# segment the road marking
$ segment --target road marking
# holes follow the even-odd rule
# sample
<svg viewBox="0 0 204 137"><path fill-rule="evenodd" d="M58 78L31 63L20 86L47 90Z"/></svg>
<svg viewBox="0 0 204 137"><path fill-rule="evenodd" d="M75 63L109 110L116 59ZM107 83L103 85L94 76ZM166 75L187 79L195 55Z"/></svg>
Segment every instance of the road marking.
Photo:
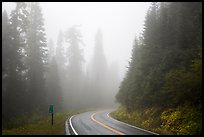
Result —
<svg viewBox="0 0 204 137"><path fill-rule="evenodd" d="M68 123L68 118L65 123L65 135L69 135L70 134L69 131L67 121Z"/></svg>
<svg viewBox="0 0 204 137"><path fill-rule="evenodd" d="M115 119L108 115L112 112L109 112L107 115L108 117L118 122L126 125L140 130L150 133L156 135L160 135L158 134L147 130L137 127L134 126L123 122Z"/></svg>
<svg viewBox="0 0 204 137"><path fill-rule="evenodd" d="M73 115L69 120L70 125L75 135L79 135L78 134L74 128L73 127L71 120L73 117Z"/></svg>
<svg viewBox="0 0 204 137"><path fill-rule="evenodd" d="M125 135L125 134L119 131L108 126L104 124L99 121L97 121L94 117L94 115L97 113L95 113L91 115L91 119L102 126L120 135Z"/></svg>

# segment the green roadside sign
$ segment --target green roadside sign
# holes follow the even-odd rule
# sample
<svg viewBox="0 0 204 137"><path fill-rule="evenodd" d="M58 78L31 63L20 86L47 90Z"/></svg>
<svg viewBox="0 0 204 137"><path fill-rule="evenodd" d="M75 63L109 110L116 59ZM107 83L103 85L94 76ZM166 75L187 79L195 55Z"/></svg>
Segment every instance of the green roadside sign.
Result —
<svg viewBox="0 0 204 137"><path fill-rule="evenodd" d="M49 107L49 113L53 113L53 106L52 103Z"/></svg>

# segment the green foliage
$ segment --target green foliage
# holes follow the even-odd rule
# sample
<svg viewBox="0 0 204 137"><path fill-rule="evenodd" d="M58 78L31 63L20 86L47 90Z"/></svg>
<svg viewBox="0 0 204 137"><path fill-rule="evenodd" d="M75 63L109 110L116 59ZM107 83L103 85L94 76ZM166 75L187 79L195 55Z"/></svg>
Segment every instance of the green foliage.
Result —
<svg viewBox="0 0 204 137"><path fill-rule="evenodd" d="M188 104L185 104L185 105L174 108L170 108L162 109L158 107L153 107L144 109L140 109L129 112L128 112L126 108L121 106L115 111L110 113L111 116L116 119L130 124L139 127L155 132L160 134L169 135L195 135L202 134L202 110L196 110L198 109L192 107Z"/></svg>
<svg viewBox="0 0 204 137"><path fill-rule="evenodd" d="M166 130L171 132L174 134L188 135L192 135L201 134L202 132L202 113L195 109L196 108L191 108L187 105L184 106L170 109L169 109L162 112L161 119L162 124L161 126L162 130Z"/></svg>
<svg viewBox="0 0 204 137"><path fill-rule="evenodd" d="M194 105L196 105L200 103L199 101L201 101L202 89L202 70L201 72L202 66L202 62L200 46L198 51L199 51L198 55L192 62L189 66L188 68L183 68L174 70L167 73L166 73L165 77L165 81L166 81L164 89L166 90L168 97L168 99L172 100L172 103L175 104L187 102L189 102Z"/></svg>
<svg viewBox="0 0 204 137"><path fill-rule="evenodd" d="M157 131L156 129L160 126L160 120L158 116L159 116L161 112L160 109L156 108L140 109L129 112L127 110L125 107L120 106L116 111L110 113L111 116L116 119L124 122L135 126L138 127L143 128L154 132L158 132Z"/></svg>
<svg viewBox="0 0 204 137"><path fill-rule="evenodd" d="M36 115L32 117L24 117L27 118L32 118L29 123L23 124L19 127L14 128L12 129L8 129L2 130L2 135L64 135L64 124L67 119L73 115L80 113L82 111L69 111L71 112L55 113L54 116L54 124L52 127L51 122L51 115L44 117L40 117L37 115Z"/></svg>
<svg viewBox="0 0 204 137"><path fill-rule="evenodd" d="M35 109L41 109L41 112L42 111L46 110L47 104L46 100L45 79L45 73L46 67L48 60L48 50L46 38L45 33L43 16L42 11L40 5L36 2L32 2L34 3L30 3L28 8L30 9L29 16L28 15L29 22L27 25L28 29L27 30L27 43L28 47L26 49L27 56L26 58L27 74L26 72L27 80L27 90L29 91L29 95L28 99L33 101L28 102L30 106L28 107L32 109L29 111L35 111Z"/></svg>
<svg viewBox="0 0 204 137"><path fill-rule="evenodd" d="M38 4L34 3L16 2L16 6L14 10L12 10L10 16L7 16L6 12L3 13L2 24L3 29L2 36L2 62L3 66L2 77L3 88L2 97L3 101L2 102L2 126L6 128L12 127L21 123L21 119L17 120L17 122L12 122L18 117L23 117L24 113L29 114L36 111L39 109L42 111L46 110L46 98L44 85L45 85L44 81L45 67L47 55L46 44L45 31L43 27L43 22L41 10Z"/></svg>
<svg viewBox="0 0 204 137"><path fill-rule="evenodd" d="M18 116L17 116L10 118L10 119L7 124L8 124L5 128L5 129L9 129L16 128L25 124L29 124L33 122L37 121L45 117L45 115L44 115L38 111L37 111L33 113L25 113ZM4 130L4 127L3 128Z"/></svg>
<svg viewBox="0 0 204 137"><path fill-rule="evenodd" d="M26 71L25 70L25 66L22 60L23 60L23 55L21 51L24 48L25 44L23 41L24 39L25 38L20 36L25 33L24 27L25 23L26 12L25 11L25 3L20 2L16 4L16 8L12 11L9 17L8 17L6 12L4 11L2 18L2 65L2 86L2 100L3 98L2 105L2 125L5 126L10 126L9 121L16 116L18 116L23 113L24 110L25 112L25 107L21 107L25 102L24 103L25 100L22 95L26 97L25 82L24 76L22 72Z"/></svg>
<svg viewBox="0 0 204 137"><path fill-rule="evenodd" d="M153 129L156 131L167 134L177 133L180 134L198 134L202 133L198 129L203 126L197 121L192 120L192 119L183 113L185 112L176 109L187 104L190 106L185 109L185 111L190 111L194 115L200 114L202 106L201 100L202 92L202 36L201 32L202 26L202 13L201 11L202 7L200 2L192 3L188 2L184 3L181 2L177 3L171 2L173 3L152 3L152 4L147 13L142 36L139 40L135 40L132 52L132 56L127 73L120 86L120 90L116 96L117 101L127 109L128 113L131 113L137 111L137 114L140 114L139 110L144 112L150 108L160 108L161 112L166 110L166 108L170 108L175 109L166 119L168 121L163 128ZM154 124L154 119L143 118L146 116L138 116L143 119L140 124L149 128ZM196 126L189 125L189 123L181 123L185 120L191 121ZM161 123L159 124L158 116L155 115L157 123L156 125L161 125ZM170 125L173 124L175 129L170 130ZM189 126L194 131L184 128ZM125 119L129 115L124 115L123 119ZM162 116L165 119L165 111ZM196 118L201 120L201 116ZM191 111L193 108L195 112ZM178 125L184 126L182 128ZM187 116L183 119L183 116Z"/></svg>

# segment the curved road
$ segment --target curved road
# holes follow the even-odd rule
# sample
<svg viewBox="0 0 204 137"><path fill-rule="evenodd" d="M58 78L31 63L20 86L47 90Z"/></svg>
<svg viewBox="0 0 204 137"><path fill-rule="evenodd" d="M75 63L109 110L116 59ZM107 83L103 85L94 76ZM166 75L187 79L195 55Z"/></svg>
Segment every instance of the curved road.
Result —
<svg viewBox="0 0 204 137"><path fill-rule="evenodd" d="M116 120L109 116L109 113L114 110L105 110L103 111L92 111L79 114L72 116L69 120L65 121L68 122L65 124L69 125L69 129L71 134L80 135L158 135L158 134L130 125Z"/></svg>

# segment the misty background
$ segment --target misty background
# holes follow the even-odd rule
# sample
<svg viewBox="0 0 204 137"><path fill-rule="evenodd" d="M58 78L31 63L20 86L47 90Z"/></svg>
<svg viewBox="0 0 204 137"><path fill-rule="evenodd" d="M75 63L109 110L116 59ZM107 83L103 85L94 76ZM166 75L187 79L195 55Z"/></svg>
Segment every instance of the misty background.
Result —
<svg viewBox="0 0 204 137"><path fill-rule="evenodd" d="M56 112L57 111L81 108L100 107L112 107L116 105L116 101L115 96L118 91L120 82L121 82L127 70L128 64L130 60L132 46L135 37L140 34L142 30L146 12L150 3L99 3L95 2L89 3L69 3L27 2L23 3L19 2L2 2L2 24L3 44L3 51L9 51L8 53L4 52L3 57L3 95L5 107L11 110L5 110L4 116L8 121L7 113L15 110L15 106L12 105L10 96L18 96L24 98L19 105L27 104L27 107L22 106L22 112L28 112L40 109L45 111L50 104L54 104ZM14 45L15 49L8 49L7 45L10 43L18 43L18 47ZM15 77L10 77L10 71L17 73ZM17 62L21 65L8 66L13 63ZM17 81L23 86L16 85ZM14 89L8 89L12 86ZM11 103L11 107L7 104Z"/></svg>
<svg viewBox="0 0 204 137"><path fill-rule="evenodd" d="M54 113L69 112L77 110L109 108L118 107L114 115L122 120L127 121L134 125L140 125L145 128L154 128L150 130L160 133L169 134L202 134L202 40L202 4L199 2L154 2L150 3L134 2L103 3L97 2L77 3L71 2L67 3L35 2L2 2L2 127L6 129L28 123L49 115L48 111L50 104L54 105ZM138 120L134 120L137 116Z"/></svg>
<svg viewBox="0 0 204 137"><path fill-rule="evenodd" d="M150 3L145 2L131 3L99 3L95 2L87 3L81 2L77 3L51 2L40 2L35 3L25 3L24 11L28 11L27 16L31 15L35 4L40 11L37 16L41 16L42 26L46 35L42 36L46 39L47 49L47 56L48 58L46 66L45 71L40 73L44 76L46 93L45 93L47 105L51 104L55 105L56 110L65 109L71 109L85 107L96 107L103 106L110 107L116 104L115 96L118 91L120 83L124 76L128 66L128 62L130 61L131 51L134 39L137 36L142 32L146 12ZM8 17L15 8L20 11L21 6L17 7L15 2L4 2L2 5L2 13L5 9L8 13ZM33 52L34 48L31 48L29 52ZM29 41L29 38L25 38L25 41ZM28 46L29 48L29 43L24 43ZM29 73L29 68L27 68L27 72ZM33 22L34 24L38 22Z"/></svg>
<svg viewBox="0 0 204 137"><path fill-rule="evenodd" d="M115 62L118 67L119 79L122 80L127 69L128 63L130 60L132 47L135 37L142 33L145 18L150 2L100 2L76 2L39 2L40 7L41 5L44 21L47 41L52 40L56 49L57 38L59 30L64 31L70 27L74 25L80 25L80 30L82 34L85 45L83 48L84 52L85 68L87 68L90 61L93 56L94 48L94 37L99 28L103 34L103 42L104 54L109 65ZM2 6L2 12L5 8L9 12L15 8L15 3L4 2Z"/></svg>

